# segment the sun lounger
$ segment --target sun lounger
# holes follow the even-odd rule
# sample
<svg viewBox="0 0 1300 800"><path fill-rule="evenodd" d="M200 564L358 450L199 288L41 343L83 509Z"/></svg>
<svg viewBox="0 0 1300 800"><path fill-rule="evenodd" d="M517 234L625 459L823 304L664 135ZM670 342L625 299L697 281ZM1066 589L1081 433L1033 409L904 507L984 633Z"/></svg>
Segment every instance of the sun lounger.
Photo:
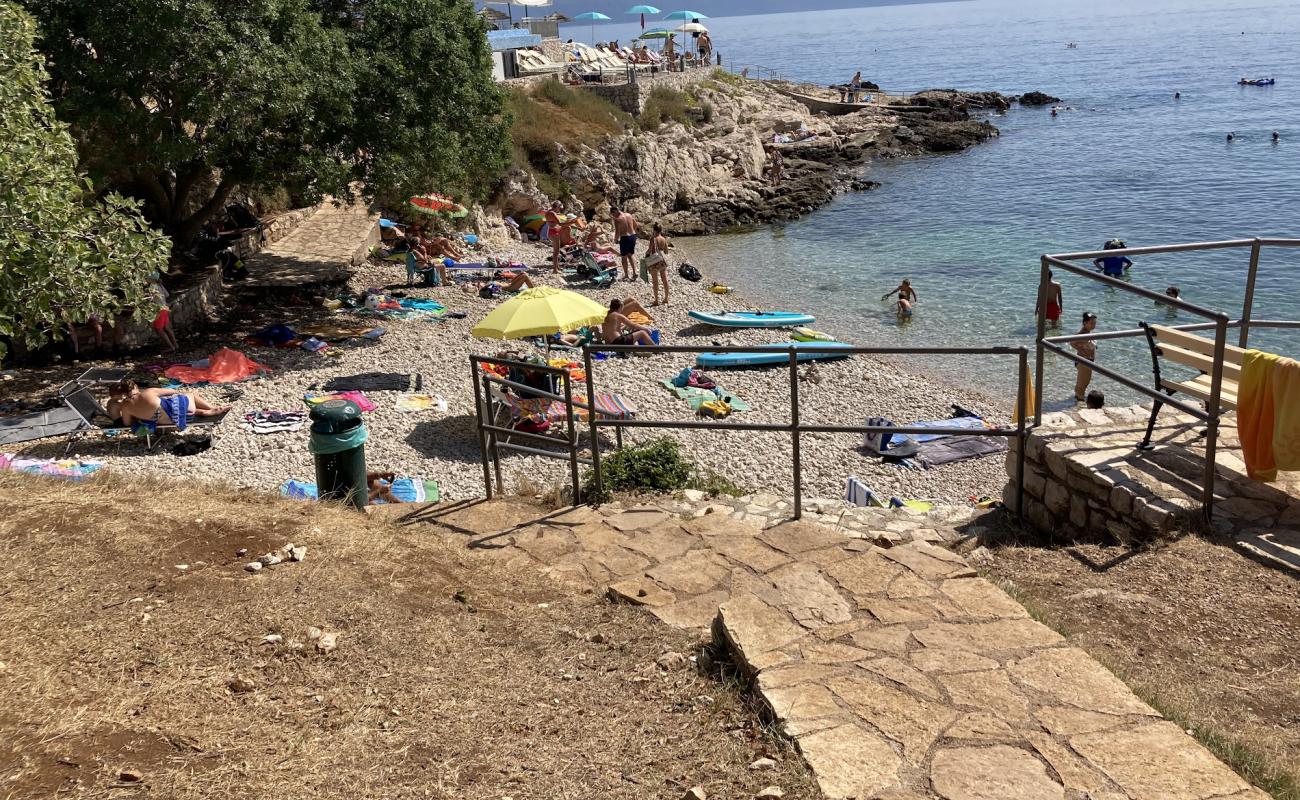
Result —
<svg viewBox="0 0 1300 800"><path fill-rule="evenodd" d="M491 392L492 400L498 404L498 414L508 413L508 418L512 423L528 418L541 418L550 423L561 423L568 419L569 411L564 403L543 398L526 400L494 384ZM634 419L638 412L636 406L620 395L613 393L596 393L594 404L588 404L585 393L580 394L575 386L575 420L586 421L589 417L589 405L593 406L597 414L604 418L617 419Z"/></svg>
<svg viewBox="0 0 1300 800"><path fill-rule="evenodd" d="M564 70L566 65L552 61L542 53L534 50L517 50L517 61L520 75L525 76L556 73Z"/></svg>
<svg viewBox="0 0 1300 800"><path fill-rule="evenodd" d="M69 453L77 440L86 434L92 432L114 435L125 435L135 433L132 429L113 420L90 391L95 382L86 382L85 375L60 387L59 394L63 404L76 413L80 424L69 433L65 454ZM145 430L146 449L152 450L156 440L160 441L169 433L177 432L178 428L173 424L159 423L153 431ZM187 422L186 429L214 429L227 416L227 412L219 415L207 417L197 417ZM124 378L128 370L119 370ZM98 423L99 419L105 420L104 424Z"/></svg>

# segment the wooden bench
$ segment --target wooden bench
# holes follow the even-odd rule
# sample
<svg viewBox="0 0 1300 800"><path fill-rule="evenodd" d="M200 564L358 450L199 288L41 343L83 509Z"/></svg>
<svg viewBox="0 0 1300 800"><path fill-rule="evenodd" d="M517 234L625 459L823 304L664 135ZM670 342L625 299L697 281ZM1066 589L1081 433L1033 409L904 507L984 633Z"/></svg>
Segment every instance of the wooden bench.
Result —
<svg viewBox="0 0 1300 800"><path fill-rule="evenodd" d="M1215 341L1189 332L1165 326L1142 323L1151 351L1155 388L1168 394L1182 393L1198 399L1208 406L1211 396ZM1225 344L1219 403L1219 411L1230 411L1236 408L1245 349ZM1162 376L1161 369L1161 358L1173 363L1198 370L1201 374L1189 380L1178 381ZM1145 437L1139 447L1144 449L1149 448L1156 418L1163 405L1163 401L1155 400Z"/></svg>

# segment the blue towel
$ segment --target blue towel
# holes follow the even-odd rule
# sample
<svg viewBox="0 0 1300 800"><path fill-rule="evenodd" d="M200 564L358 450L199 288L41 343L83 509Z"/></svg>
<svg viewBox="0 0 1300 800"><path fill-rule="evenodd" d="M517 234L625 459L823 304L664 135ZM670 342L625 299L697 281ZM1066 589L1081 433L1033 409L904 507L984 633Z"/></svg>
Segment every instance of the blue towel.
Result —
<svg viewBox="0 0 1300 800"><path fill-rule="evenodd" d="M420 481L407 477L402 477L395 480L390 486L393 496L403 503L411 503L424 502L429 499L429 491L425 481ZM289 479L282 484L279 490L281 495L292 499L309 500L318 500L318 488L316 483ZM383 499L377 499L374 504L384 504Z"/></svg>

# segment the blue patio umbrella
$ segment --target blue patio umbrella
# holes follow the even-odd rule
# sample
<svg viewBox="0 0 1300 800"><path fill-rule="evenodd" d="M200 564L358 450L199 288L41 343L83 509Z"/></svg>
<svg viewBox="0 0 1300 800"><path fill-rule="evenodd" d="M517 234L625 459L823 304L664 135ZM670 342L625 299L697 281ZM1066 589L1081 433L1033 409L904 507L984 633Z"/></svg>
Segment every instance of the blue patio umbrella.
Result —
<svg viewBox="0 0 1300 800"><path fill-rule="evenodd" d="M665 20L687 20L708 19L707 16L698 12L687 10L678 10L670 13L663 18Z"/></svg>
<svg viewBox="0 0 1300 800"><path fill-rule="evenodd" d="M589 11L577 15L573 17L574 21L591 21L591 27L592 43L594 46L594 25L595 21L610 21L610 17L599 12Z"/></svg>
<svg viewBox="0 0 1300 800"><path fill-rule="evenodd" d="M640 15L641 28L645 29L646 24L645 19L645 14L651 14L653 15L661 13L660 9L650 5L636 5L629 9L626 13L630 15Z"/></svg>

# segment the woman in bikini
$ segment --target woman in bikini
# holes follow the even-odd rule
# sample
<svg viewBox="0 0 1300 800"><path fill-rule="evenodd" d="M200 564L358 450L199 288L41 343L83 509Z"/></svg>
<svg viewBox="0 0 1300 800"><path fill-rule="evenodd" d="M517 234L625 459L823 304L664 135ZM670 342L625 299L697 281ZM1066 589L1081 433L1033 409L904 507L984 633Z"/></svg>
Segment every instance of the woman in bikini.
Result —
<svg viewBox="0 0 1300 800"><path fill-rule="evenodd" d="M218 416L228 411L230 407L215 407L198 395L179 392L173 389L151 388L141 388L132 379L124 379L110 388L110 413L119 413L124 426L132 426L138 423L148 427L171 424L182 431L192 417L203 417Z"/></svg>
<svg viewBox="0 0 1300 800"><path fill-rule="evenodd" d="M654 299L651 306L660 306L659 294L661 281L663 285L663 305L669 305L668 265L667 251L671 249L671 244L663 233L661 224L656 222L653 226L653 231L646 260L646 266L652 280Z"/></svg>

